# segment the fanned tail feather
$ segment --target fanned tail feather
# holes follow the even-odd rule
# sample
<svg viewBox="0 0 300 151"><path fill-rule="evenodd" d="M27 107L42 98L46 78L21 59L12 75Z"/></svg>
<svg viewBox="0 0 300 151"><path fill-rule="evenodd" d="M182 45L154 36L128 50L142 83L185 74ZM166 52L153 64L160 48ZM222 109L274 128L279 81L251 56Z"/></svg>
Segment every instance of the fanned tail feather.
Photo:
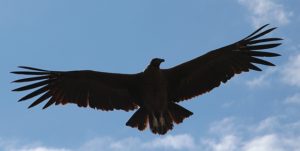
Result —
<svg viewBox="0 0 300 151"><path fill-rule="evenodd" d="M133 115L128 121L125 125L142 130L146 129L147 126L149 122L149 125L151 130L154 134L158 134L163 135L173 128L173 123L179 124L180 123L186 118L192 115L193 113L182 107L174 103L170 103L167 110L165 111L153 113L154 112L148 112L145 108L141 108L133 114Z"/></svg>

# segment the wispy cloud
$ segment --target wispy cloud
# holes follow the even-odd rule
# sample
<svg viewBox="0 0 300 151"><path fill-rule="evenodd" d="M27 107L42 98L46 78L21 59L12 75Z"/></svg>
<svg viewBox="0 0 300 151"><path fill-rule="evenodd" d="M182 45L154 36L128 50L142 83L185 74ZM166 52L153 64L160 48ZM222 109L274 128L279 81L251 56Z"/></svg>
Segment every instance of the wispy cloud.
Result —
<svg viewBox="0 0 300 151"><path fill-rule="evenodd" d="M141 139L135 137L131 137L122 139L115 139L107 137L101 138L96 138L89 141L85 143L80 147L79 151L98 151L99 149L100 148L104 150L111 151L120 151L118 150L127 151L135 151L144 150L148 151L153 150L171 150L169 149L176 150L188 150L190 151L195 149L196 147L194 140L194 139L191 135L187 134L181 134L177 135L169 135L151 140L146 141L142 141Z"/></svg>
<svg viewBox="0 0 300 151"><path fill-rule="evenodd" d="M8 151L69 151L71 150L63 149L57 149L53 148L39 147L36 147L32 148L22 148L10 150Z"/></svg>
<svg viewBox="0 0 300 151"><path fill-rule="evenodd" d="M256 132L271 131L275 128L279 126L278 119L277 117L269 117L263 120L256 126L255 126L253 130Z"/></svg>
<svg viewBox="0 0 300 151"><path fill-rule="evenodd" d="M36 143L31 144L21 145L16 141L9 140L5 140L0 138L0 150L7 151L71 151L71 150L63 148L45 147L47 146L40 145L36 145Z"/></svg>
<svg viewBox="0 0 300 151"><path fill-rule="evenodd" d="M293 86L297 86L300 87L300 54L297 54L291 57L290 58L288 62L282 69L282 78L285 83Z"/></svg>
<svg viewBox="0 0 300 151"><path fill-rule="evenodd" d="M188 134L181 134L177 135L169 135L162 137L157 138L152 140L144 141L136 137L130 137L121 139L117 139L109 137L101 137L92 139L84 143L76 149L70 149L60 148L48 147L41 145L20 145L11 141L5 141L2 139L0 139L0 150L11 151L97 151L101 150L108 151L138 151L142 150L146 151L159 150L169 150L186 151L193 151L197 150L196 144L193 137Z"/></svg>
<svg viewBox="0 0 300 151"><path fill-rule="evenodd" d="M246 85L251 88L255 88L259 87L266 86L270 85L270 78L273 74L274 73L277 71L277 68L272 68L268 69L262 74L257 77L254 78L250 80L246 81Z"/></svg>
<svg viewBox="0 0 300 151"><path fill-rule="evenodd" d="M299 133L293 133L295 132L299 132L300 125L300 121L292 122L286 122L279 117L269 117L257 123L249 124L243 124L233 117L229 117L212 123L210 129L210 133L214 134L203 137L194 136L189 134L168 135L148 140L144 140L137 137L131 137L119 139L108 137L99 137L88 141L79 146L76 146L72 149L49 147L41 145L21 145L0 139L0 150L11 151L97 151L101 150L110 151L141 151L139 150L148 151L174 150L179 151L196 151L200 150L207 151L300 151L300 138Z"/></svg>
<svg viewBox="0 0 300 151"><path fill-rule="evenodd" d="M171 135L161 138L154 139L154 140L143 144L144 147L147 148L151 149L158 148L156 149L162 148L168 150L172 149L173 150L194 150L196 147L194 140L194 139L191 135L187 134L180 134L182 135L177 135L173 136Z"/></svg>
<svg viewBox="0 0 300 151"><path fill-rule="evenodd" d="M275 117L271 116L255 124L243 124L239 123L231 118L225 118L219 122L215 122L215 124L219 124L216 129L214 124L212 125L212 129L220 130L218 129L224 126L227 130L214 137L207 138L203 138L200 146L206 150L204 151L296 151L300 150L300 143L299 145L300 137L298 132L300 121L293 122L289 123L284 122L284 119L280 117ZM225 127L231 127L229 129Z"/></svg>
<svg viewBox="0 0 300 151"><path fill-rule="evenodd" d="M288 97L284 100L284 103L289 104L293 104L300 105L300 93L297 93L293 95Z"/></svg>
<svg viewBox="0 0 300 151"><path fill-rule="evenodd" d="M209 132L219 134L217 135L223 134L227 134L233 132L236 128L235 124L234 119L233 117L228 117L223 119L212 123L210 126Z"/></svg>
<svg viewBox="0 0 300 151"><path fill-rule="evenodd" d="M269 23L274 23L280 25L285 25L289 23L290 22L290 18L293 14L293 12L291 11L286 10L283 5L284 4L280 4L277 0L238 0L239 3L247 8L251 14L250 16L253 26L257 28L258 27L264 24Z"/></svg>
<svg viewBox="0 0 300 151"><path fill-rule="evenodd" d="M205 151L298 151L300 148L300 146L298 142L300 141L300 137L295 136L293 137L279 136L276 134L264 134L266 135L261 135L247 139L232 135L227 135L222 137L218 139L211 140L207 140L203 141L205 146Z"/></svg>
<svg viewBox="0 0 300 151"><path fill-rule="evenodd" d="M117 139L109 137L99 137L90 140L86 142L77 149L73 151L97 151L100 149L107 151L116 151L120 150L127 151L134 151L140 149L141 146L139 145L142 143L139 138L131 137L121 139Z"/></svg>
<svg viewBox="0 0 300 151"><path fill-rule="evenodd" d="M251 140L245 144L242 148L243 151L284 151L287 149L284 149L284 144L283 146L279 137L273 134L269 134L271 135L266 135L257 137L252 140Z"/></svg>
<svg viewBox="0 0 300 151"><path fill-rule="evenodd" d="M241 143L240 142L238 137L234 135L227 135L222 137L218 140L214 139L206 139L202 140L202 143L204 149L208 151L236 151L238 147L238 145L237 144Z"/></svg>

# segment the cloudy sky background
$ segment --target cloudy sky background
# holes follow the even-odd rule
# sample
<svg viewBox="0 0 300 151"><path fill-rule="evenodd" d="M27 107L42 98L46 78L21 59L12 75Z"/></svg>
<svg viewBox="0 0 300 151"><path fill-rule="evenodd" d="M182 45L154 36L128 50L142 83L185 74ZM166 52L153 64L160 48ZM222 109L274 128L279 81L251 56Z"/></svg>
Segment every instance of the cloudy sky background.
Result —
<svg viewBox="0 0 300 151"><path fill-rule="evenodd" d="M0 90L0 150L9 151L97 151L102 150L106 151L125 150L131 151L146 150L162 150L194 151L198 150L211 151L300 151L300 38L299 34L300 16L299 9L300 1L294 0L287 1L283 0L214 0L198 1L160 0L98 1L94 0L82 1L29 0L25 1L11 0L0 0L0 58L0 82L2 86ZM13 93L9 91L20 85L9 83L20 77L8 73L20 65L24 65L53 70L66 70L87 69L111 72L133 73L142 71L153 57L160 57L167 60L161 67L168 68L191 59L208 51L234 42L249 34L258 27L267 23L279 28L269 35L284 38L284 45L271 50L282 54L282 57L268 59L276 64L276 67L262 67L263 72L257 72L245 73L235 77L227 83L209 93L180 104L194 112L194 115L184 121L165 136L152 135L147 128L143 133L124 125L133 113L120 111L106 112L80 108L74 105L60 106L53 106L46 110L41 110L41 105L27 111L27 107L32 101L17 103L18 99L26 93Z"/></svg>

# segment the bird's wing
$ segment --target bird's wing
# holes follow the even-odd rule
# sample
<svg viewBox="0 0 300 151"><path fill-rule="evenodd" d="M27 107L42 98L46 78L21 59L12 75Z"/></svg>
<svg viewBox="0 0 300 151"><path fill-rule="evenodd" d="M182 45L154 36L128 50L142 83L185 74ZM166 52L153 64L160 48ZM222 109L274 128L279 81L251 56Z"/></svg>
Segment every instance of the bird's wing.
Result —
<svg viewBox="0 0 300 151"><path fill-rule="evenodd" d="M262 31L267 25L265 25L258 29L254 32L245 38L237 42L227 46L211 51L204 55L169 69L166 69L163 71L168 81L168 92L169 100L175 102L186 100L209 91L218 86L223 82L224 83L231 78L236 74L243 72L247 72L251 70L261 71L262 70L253 64L259 64L271 66L275 65L265 60L263 60L256 57L271 57L280 56L279 54L270 52L265 52L261 50L266 49L277 47L282 43L277 43L275 42L283 39L279 38L260 38L263 36L274 30L275 28L270 29Z"/></svg>
<svg viewBox="0 0 300 151"><path fill-rule="evenodd" d="M69 71L65 72L59 71L50 71L29 67L23 67L25 66L19 67L30 71L16 71L11 73L17 74L33 76L22 79L14 81L18 83L23 82L32 82L28 85L12 90L15 91L23 91L27 90L36 89L35 90L22 98L18 101L22 101L36 97L34 96L42 95L32 103L29 107L30 108L48 99L48 101L43 108L44 109L48 107L53 104L57 105L59 104L74 103L81 107L86 107L88 106L92 108L104 110L108 110L119 109L128 111L136 108L138 103L130 92L135 91L138 81L140 74L123 74L109 73L90 71Z"/></svg>

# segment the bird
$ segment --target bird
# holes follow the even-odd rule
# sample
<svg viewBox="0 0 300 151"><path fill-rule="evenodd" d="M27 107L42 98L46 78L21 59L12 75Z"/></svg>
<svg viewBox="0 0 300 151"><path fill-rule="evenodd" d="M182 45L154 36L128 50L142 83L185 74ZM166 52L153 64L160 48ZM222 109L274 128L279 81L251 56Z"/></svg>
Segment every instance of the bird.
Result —
<svg viewBox="0 0 300 151"><path fill-rule="evenodd" d="M166 60L159 58L152 59L144 71L132 74L114 73L96 71L90 70L56 71L45 70L26 66L18 66L23 70L10 72L10 73L27 76L12 82L17 83L22 83L25 85L11 91L19 91L32 90L31 92L20 99L19 101L23 101L34 98L38 98L27 108L33 107L44 102L43 110L52 105L64 105L70 103L76 104L80 107L89 107L95 109L106 111L120 110L129 111L136 110L135 112L126 123L127 126L143 131L149 126L152 133L162 135L173 129L174 125L182 123L184 119L190 117L194 113L179 105L180 102L191 99L208 92L226 82L237 74L250 71L263 71L256 65L276 66L268 61L261 59L261 57L276 57L281 55L277 53L264 51L264 49L270 49L281 45L282 38L264 38L264 36L273 31L277 27L265 29L270 24L266 24L256 30L248 36L238 41L223 47L208 52L191 60L166 69L161 69L160 65Z"/></svg>

